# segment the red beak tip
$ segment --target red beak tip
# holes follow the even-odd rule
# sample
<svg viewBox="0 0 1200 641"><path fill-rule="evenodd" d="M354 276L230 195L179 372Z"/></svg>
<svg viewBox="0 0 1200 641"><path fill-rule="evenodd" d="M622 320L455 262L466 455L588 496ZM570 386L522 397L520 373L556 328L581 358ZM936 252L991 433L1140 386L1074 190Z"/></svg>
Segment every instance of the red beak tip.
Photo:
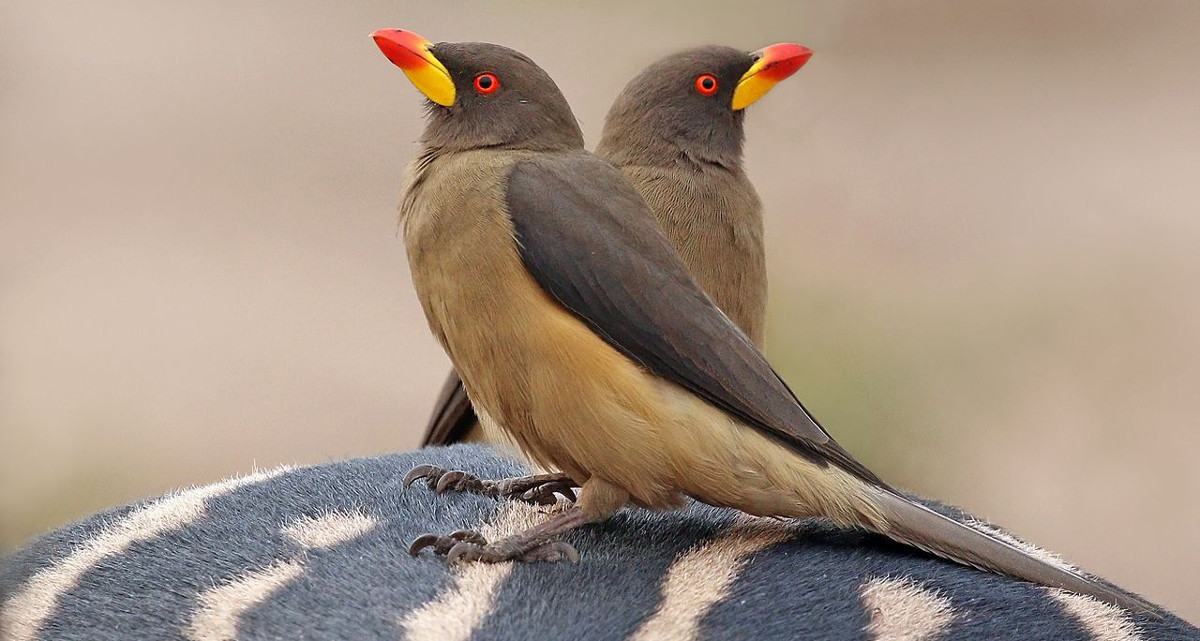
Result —
<svg viewBox="0 0 1200 641"><path fill-rule="evenodd" d="M420 65L424 62L419 51L424 39L414 33L392 28L377 30L371 33L371 37L384 55L394 64L404 69L410 69Z"/></svg>
<svg viewBox="0 0 1200 641"><path fill-rule="evenodd" d="M781 43L763 48L762 53L766 59L767 67L763 72L777 81L783 80L805 65L814 52L807 47L793 43Z"/></svg>
<svg viewBox="0 0 1200 641"><path fill-rule="evenodd" d="M814 52L806 46L792 43L785 43L774 46L779 48L777 55L783 59L794 59L801 58L806 59L812 56Z"/></svg>

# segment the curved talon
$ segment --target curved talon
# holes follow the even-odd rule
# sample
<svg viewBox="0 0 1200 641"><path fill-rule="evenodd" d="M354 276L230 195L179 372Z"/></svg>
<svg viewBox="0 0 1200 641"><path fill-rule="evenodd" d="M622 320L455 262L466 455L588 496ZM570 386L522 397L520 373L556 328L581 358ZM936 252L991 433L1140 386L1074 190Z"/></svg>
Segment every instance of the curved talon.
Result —
<svg viewBox="0 0 1200 641"><path fill-rule="evenodd" d="M574 503L577 499L573 481L556 478L552 475L540 475L497 480L483 480L471 473L461 470L448 470L432 465L420 465L411 469L403 479L403 487L407 488L419 479L424 479L429 488L438 494L443 494L451 491L472 493L495 498L520 500L544 506L554 506L558 501L557 496L561 496L570 503Z"/></svg>
<svg viewBox="0 0 1200 641"><path fill-rule="evenodd" d="M562 552L572 564L578 564L581 559L581 555L575 547L569 543L563 542L558 542L562 547Z"/></svg>
<svg viewBox="0 0 1200 641"><path fill-rule="evenodd" d="M520 500L544 506L551 506L557 503L556 494L541 487L531 489L525 492L518 497Z"/></svg>
<svg viewBox="0 0 1200 641"><path fill-rule="evenodd" d="M434 534L424 534L413 540L409 547L408 552L412 557L417 557L422 549L429 547L435 547L435 552L437 543L441 540L441 536Z"/></svg>
<svg viewBox="0 0 1200 641"><path fill-rule="evenodd" d="M442 468L430 465L418 465L410 470L403 479L403 487L407 488L414 482L419 479L446 473Z"/></svg>
<svg viewBox="0 0 1200 641"><path fill-rule="evenodd" d="M457 489L455 485L470 475L466 472L458 470L445 472L438 481L434 489L436 493L441 494L451 489Z"/></svg>
<svg viewBox="0 0 1200 641"><path fill-rule="evenodd" d="M573 503L577 501L577 494L571 484L565 482L558 484L554 491Z"/></svg>
<svg viewBox="0 0 1200 641"><path fill-rule="evenodd" d="M553 562L566 560L574 564L580 563L580 554L574 546L569 543L562 541L554 541L546 544L527 553L522 560L533 561L549 561Z"/></svg>
<svg viewBox="0 0 1200 641"><path fill-rule="evenodd" d="M578 499L573 488L569 483L553 481L531 489L524 494L521 498L538 500L540 504L543 499L548 500L548 504L553 504L556 502L555 495L560 495L568 501L573 503Z"/></svg>
<svg viewBox="0 0 1200 641"><path fill-rule="evenodd" d="M461 541L453 546L449 551L446 558L447 563L456 563L460 561L472 561L481 559L483 549L481 546L471 542Z"/></svg>
<svg viewBox="0 0 1200 641"><path fill-rule="evenodd" d="M520 500L537 505L545 506L552 505L554 502L544 495L544 493L533 490L529 490L520 496Z"/></svg>

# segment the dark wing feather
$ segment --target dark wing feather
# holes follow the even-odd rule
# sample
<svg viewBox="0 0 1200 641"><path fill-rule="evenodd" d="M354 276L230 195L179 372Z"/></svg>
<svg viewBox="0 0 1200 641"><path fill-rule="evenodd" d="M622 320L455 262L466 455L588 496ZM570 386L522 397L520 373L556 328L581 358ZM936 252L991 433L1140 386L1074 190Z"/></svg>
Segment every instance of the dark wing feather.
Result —
<svg viewBox="0 0 1200 641"><path fill-rule="evenodd" d="M449 445L462 441L478 421L459 376L455 370L451 370L435 404L434 410L422 442L421 446Z"/></svg>
<svg viewBox="0 0 1200 641"><path fill-rule="evenodd" d="M746 336L718 309L690 276L681 259L660 231L649 209L618 171L590 154L547 156L518 164L509 176L506 199L524 265L542 288L617 350L655 374L681 386L747 424L783 442L811 460L824 464L830 461L872 483L884 486L881 480L846 453L808 413Z"/></svg>

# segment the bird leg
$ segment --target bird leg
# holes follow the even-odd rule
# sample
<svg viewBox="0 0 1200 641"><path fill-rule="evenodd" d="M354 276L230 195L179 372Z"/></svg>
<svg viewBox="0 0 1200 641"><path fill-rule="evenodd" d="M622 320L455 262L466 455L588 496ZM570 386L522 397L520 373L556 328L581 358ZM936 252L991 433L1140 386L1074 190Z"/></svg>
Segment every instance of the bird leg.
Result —
<svg viewBox="0 0 1200 641"><path fill-rule="evenodd" d="M411 470L404 478L403 484L406 488L418 479L424 479L429 488L440 494L450 491L466 492L499 498L518 500L539 505L552 505L556 503L555 495L559 494L573 503L577 498L573 488L578 485L564 473L541 474L495 480L483 480L467 472L459 470L450 471L431 465L419 465Z"/></svg>
<svg viewBox="0 0 1200 641"><path fill-rule="evenodd" d="M524 562L568 560L576 564L580 557L579 553L570 543L550 540L554 537L585 524L590 520L581 508L573 507L521 533L489 543L479 532L471 530L461 530L446 536L426 534L415 539L409 547L409 553L415 557L426 547L431 547L436 555L445 555L447 562L470 561L493 563L508 561L519 561Z"/></svg>

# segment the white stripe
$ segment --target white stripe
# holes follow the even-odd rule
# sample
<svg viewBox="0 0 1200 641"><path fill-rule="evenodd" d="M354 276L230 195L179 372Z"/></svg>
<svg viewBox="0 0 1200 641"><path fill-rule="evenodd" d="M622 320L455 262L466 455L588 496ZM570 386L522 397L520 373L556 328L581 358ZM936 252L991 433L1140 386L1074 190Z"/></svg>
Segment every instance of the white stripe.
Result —
<svg viewBox="0 0 1200 641"><path fill-rule="evenodd" d="M699 623L711 608L729 595L730 588L746 564L749 556L772 545L787 540L795 531L784 524L763 520L756 520L732 528L717 538L680 555L669 568L661 587L662 601L656 612L643 622L630 638L630 641L689 641L699 637Z"/></svg>
<svg viewBox="0 0 1200 641"><path fill-rule="evenodd" d="M876 578L865 583L860 590L863 607L871 616L866 629L875 641L921 641L935 637L951 623L954 615L952 606L948 599L908 579Z"/></svg>
<svg viewBox="0 0 1200 641"><path fill-rule="evenodd" d="M240 620L244 613L267 598L303 573L304 567L299 561L277 563L265 569L247 573L226 584L209 589L199 597L200 606L194 614L190 623L184 631L187 638L197 641L234 641L237 637Z"/></svg>
<svg viewBox="0 0 1200 641"><path fill-rule="evenodd" d="M1052 597L1091 634L1096 641L1141 641L1142 637L1136 625L1131 622L1122 609L1102 602L1092 597L1054 588L1046 588L1046 592Z"/></svg>
<svg viewBox="0 0 1200 641"><path fill-rule="evenodd" d="M290 467L281 467L273 470L257 472L211 485L186 490L164 497L135 510L104 529L92 539L83 542L70 554L53 565L34 574L23 587L16 592L0 611L0 638L4 641L29 641L35 638L40 627L54 612L62 595L76 586L83 575L107 558L124 552L131 544L152 539L195 522L205 515L208 501L231 492L240 487L262 481L287 471Z"/></svg>
<svg viewBox="0 0 1200 641"><path fill-rule="evenodd" d="M401 623L408 641L466 641L494 606L496 591L514 567L512 562L494 564L486 563L470 563L460 566L456 571L454 585L435 599L406 616ZM525 531L546 519L547 515L532 505L521 502L506 502L489 524L483 526L480 531L490 542Z"/></svg>
<svg viewBox="0 0 1200 641"><path fill-rule="evenodd" d="M357 512L348 513L330 513L315 517L300 517L281 529L281 533L306 549L327 548L359 537L373 530L378 524L376 518Z"/></svg>

